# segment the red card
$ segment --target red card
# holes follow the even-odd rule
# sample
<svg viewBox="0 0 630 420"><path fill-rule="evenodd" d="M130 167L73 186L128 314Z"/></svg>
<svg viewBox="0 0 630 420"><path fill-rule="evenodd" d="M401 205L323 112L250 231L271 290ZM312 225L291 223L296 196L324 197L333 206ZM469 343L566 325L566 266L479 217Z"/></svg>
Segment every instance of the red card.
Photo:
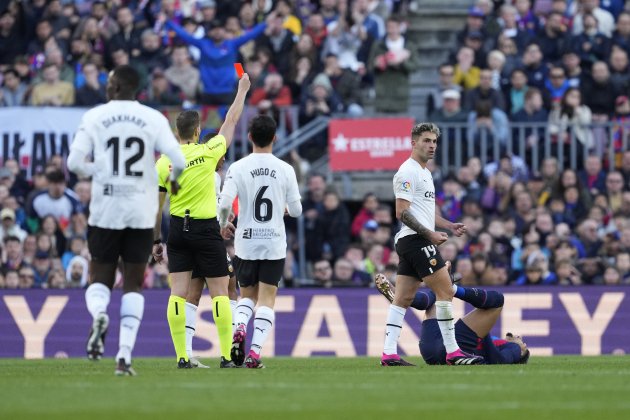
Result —
<svg viewBox="0 0 630 420"><path fill-rule="evenodd" d="M241 63L234 63L234 65L237 75L239 79L242 78L243 74L245 73L243 67Z"/></svg>

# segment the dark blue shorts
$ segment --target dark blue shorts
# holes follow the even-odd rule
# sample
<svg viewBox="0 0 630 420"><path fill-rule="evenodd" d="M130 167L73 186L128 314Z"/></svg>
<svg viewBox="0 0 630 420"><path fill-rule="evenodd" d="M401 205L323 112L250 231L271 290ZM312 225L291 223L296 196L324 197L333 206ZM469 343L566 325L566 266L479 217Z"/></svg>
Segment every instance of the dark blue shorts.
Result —
<svg viewBox="0 0 630 420"><path fill-rule="evenodd" d="M423 320L419 346L421 354L426 363L432 365L441 365L446 364L446 353L438 323L436 319ZM455 324L455 332L456 340L461 350L467 353L473 354L482 355L481 340L472 329L471 329L460 319Z"/></svg>

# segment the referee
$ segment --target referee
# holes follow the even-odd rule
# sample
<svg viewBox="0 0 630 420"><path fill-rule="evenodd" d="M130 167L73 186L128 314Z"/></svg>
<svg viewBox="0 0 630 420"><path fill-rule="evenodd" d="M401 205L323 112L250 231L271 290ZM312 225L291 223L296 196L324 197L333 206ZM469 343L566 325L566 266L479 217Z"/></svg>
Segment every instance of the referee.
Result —
<svg viewBox="0 0 630 420"><path fill-rule="evenodd" d="M221 368L237 368L230 358L232 331L232 316L228 292L228 269L226 259L226 249L220 233L216 210L215 173L216 166L232 142L236 125L242 113L246 96L250 86L250 77L246 74L240 79L236 96L217 135L204 144L197 143L201 130L199 114L195 111L184 111L178 116L176 124L181 149L185 157L186 168L178 180L181 186L178 195L171 195L169 236L167 242L168 265L171 279L171 293L167 309L167 316L179 368L192 368L186 351L185 330L185 303L193 269L206 279L213 306L213 316L218 331L221 353ZM171 161L163 155L156 164L159 180L161 203L170 191L169 177ZM161 215L160 210L154 232L153 256L158 263L162 260L162 248L160 235Z"/></svg>

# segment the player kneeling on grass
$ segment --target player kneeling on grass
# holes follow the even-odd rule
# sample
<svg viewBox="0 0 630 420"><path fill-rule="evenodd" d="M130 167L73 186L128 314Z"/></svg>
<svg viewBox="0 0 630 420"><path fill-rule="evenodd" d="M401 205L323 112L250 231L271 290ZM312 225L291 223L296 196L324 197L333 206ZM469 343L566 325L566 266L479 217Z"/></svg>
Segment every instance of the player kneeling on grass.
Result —
<svg viewBox="0 0 630 420"><path fill-rule="evenodd" d="M283 272L287 246L284 220L285 208L291 217L298 217L302 210L296 176L293 167L272 155L273 142L276 138L276 122L268 116L258 115L250 121L249 138L253 144L253 153L232 164L226 175L219 210L219 222L223 236L226 240L234 234L234 226L227 220L234 197L239 197L239 210L238 227L235 233L235 255L234 264L241 291L241 298L236 310L236 331L233 336L231 359L238 365L244 363L249 368L264 368L260 358L261 350L275 320L274 306L278 285ZM245 359L245 341L247 325L253 313L257 301L258 307L254 321L254 333L249 354Z"/></svg>
<svg viewBox="0 0 630 420"><path fill-rule="evenodd" d="M471 354L482 356L487 364L522 364L527 363L530 353L521 337L507 333L505 340L496 339L489 335L501 312L504 300L503 294L495 291L488 291L477 288L469 288L453 285L455 297L468 302L476 308L455 323L455 331L456 341L462 350ZM432 365L445 365L447 353L443 343L439 326L437 322L435 307L436 295L430 290L418 290L410 307L420 310L426 310L425 319L422 324L421 336L419 345L421 354L426 363ZM393 287L384 275L377 273L375 280L378 290L391 302L394 296Z"/></svg>

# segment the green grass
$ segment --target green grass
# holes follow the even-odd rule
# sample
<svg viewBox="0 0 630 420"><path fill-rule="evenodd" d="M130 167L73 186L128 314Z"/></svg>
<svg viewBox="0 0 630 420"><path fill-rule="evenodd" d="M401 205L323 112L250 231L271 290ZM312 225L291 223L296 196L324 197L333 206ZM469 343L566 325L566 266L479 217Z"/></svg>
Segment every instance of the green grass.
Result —
<svg viewBox="0 0 630 420"><path fill-rule="evenodd" d="M452 367L421 365L415 368L379 368L374 358L335 359L331 358L292 359L287 358L265 359L267 369L254 371L245 369L219 370L217 360L210 360L213 369L176 370L172 359L138 359L133 362L139 376L118 378L113 375L113 361L105 360L95 363L77 359L39 360L35 361L0 359L0 419L112 419L135 418L185 420L196 418L229 420L284 419L439 419L572 419L615 419L630 418L630 356L604 356L600 357L570 357L532 358L529 365Z"/></svg>

